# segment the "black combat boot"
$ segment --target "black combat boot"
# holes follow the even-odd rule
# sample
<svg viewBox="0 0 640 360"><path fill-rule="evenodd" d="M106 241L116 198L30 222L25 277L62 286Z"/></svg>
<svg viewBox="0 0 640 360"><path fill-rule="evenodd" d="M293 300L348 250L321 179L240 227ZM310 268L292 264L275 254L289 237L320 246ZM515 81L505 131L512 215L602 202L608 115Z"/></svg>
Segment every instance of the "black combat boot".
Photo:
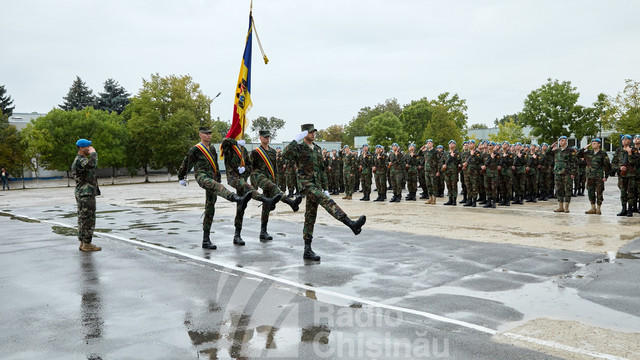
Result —
<svg viewBox="0 0 640 360"><path fill-rule="evenodd" d="M424 191L420 193L420 199L426 199L428 197L427 192Z"/></svg>
<svg viewBox="0 0 640 360"><path fill-rule="evenodd" d="M505 200L505 202L504 206L509 206L511 205L511 201L510 201L511 199L507 196Z"/></svg>
<svg viewBox="0 0 640 360"><path fill-rule="evenodd" d="M622 204L622 208L621 212L618 213L617 216L626 216L627 214L627 203L625 202L623 203Z"/></svg>
<svg viewBox="0 0 640 360"><path fill-rule="evenodd" d="M401 193L397 196L396 197L395 202L401 202L402 198Z"/></svg>
<svg viewBox="0 0 640 360"><path fill-rule="evenodd" d="M487 200L486 199L486 194L484 195L480 195L480 201L477 202L477 203L482 205L486 204Z"/></svg>
<svg viewBox="0 0 640 360"><path fill-rule="evenodd" d="M471 207L473 202L473 200L470 196L469 198L468 196L467 201L463 206L466 207Z"/></svg>
<svg viewBox="0 0 640 360"><path fill-rule="evenodd" d="M287 197L292 198L294 196L293 192L294 191L290 189L287 195Z"/></svg>
<svg viewBox="0 0 640 360"><path fill-rule="evenodd" d="M475 208L477 204L477 200L475 199L476 198L472 199L471 203L471 207L474 207Z"/></svg>
<svg viewBox="0 0 640 360"><path fill-rule="evenodd" d="M389 202L391 203L395 202L396 198L396 197L395 193L390 200Z"/></svg>
<svg viewBox="0 0 640 360"><path fill-rule="evenodd" d="M633 204L629 204L628 206L628 210L626 216L629 217L633 217L633 212L634 212L633 208Z"/></svg>
<svg viewBox="0 0 640 360"><path fill-rule="evenodd" d="M526 197L526 201L524 202L533 202L533 197L534 196L530 195Z"/></svg>
<svg viewBox="0 0 640 360"><path fill-rule="evenodd" d="M502 206L506 206L507 201L506 197L502 197L501 201L496 205Z"/></svg>
<svg viewBox="0 0 640 360"><path fill-rule="evenodd" d="M263 195L260 197L260 201L263 202L263 206L264 206L268 207L271 211L275 210L276 205L279 200L280 202L281 197L284 194L280 193L271 198L269 198ZM301 195L297 195L295 196L299 196Z"/></svg>
<svg viewBox="0 0 640 360"><path fill-rule="evenodd" d="M483 207L484 208L490 208L492 207L491 203L491 201L492 203L491 198L488 198Z"/></svg>
<svg viewBox="0 0 640 360"><path fill-rule="evenodd" d="M261 225L261 229L260 233L259 238L261 241L268 241L273 240L273 237L267 233L267 222L262 222Z"/></svg>
<svg viewBox="0 0 640 360"><path fill-rule="evenodd" d="M202 248L214 250L217 249L217 246L210 242L210 234L209 232L205 232L204 231L203 236Z"/></svg>
<svg viewBox="0 0 640 360"><path fill-rule="evenodd" d="M457 196L451 196L452 201L451 205L454 206L458 205L457 204Z"/></svg>
<svg viewBox="0 0 640 360"><path fill-rule="evenodd" d="M244 246L245 244L244 240L241 237L241 232L242 228L235 228L235 232L233 240L233 244L235 245Z"/></svg>
<svg viewBox="0 0 640 360"><path fill-rule="evenodd" d="M231 199L229 200L236 202L237 204L237 212L244 212L249 201L252 197L252 195L254 191L250 191L243 195L244 196L239 196L235 194L233 194Z"/></svg>
<svg viewBox="0 0 640 360"><path fill-rule="evenodd" d="M364 197L362 201L370 201L370 195L368 192Z"/></svg>
<svg viewBox="0 0 640 360"><path fill-rule="evenodd" d="M537 203L537 198L536 196L532 196L531 198L531 202L536 203Z"/></svg>
<svg viewBox="0 0 640 360"><path fill-rule="evenodd" d="M413 201L417 201L416 196L416 192L410 192L409 194L409 198L406 200Z"/></svg>
<svg viewBox="0 0 640 360"><path fill-rule="evenodd" d="M496 201L494 200L489 201L491 202L491 208L496 208Z"/></svg>
<svg viewBox="0 0 640 360"><path fill-rule="evenodd" d="M382 195L379 191L377 198L374 200L372 201L374 202L378 202L382 200Z"/></svg>
<svg viewBox="0 0 640 360"><path fill-rule="evenodd" d="M361 215L358 219L359 220L354 221L350 219L345 215L343 219L342 218L342 222L350 228L355 235L356 235L360 234L362 226L366 223L366 217L365 215Z"/></svg>
<svg viewBox="0 0 640 360"><path fill-rule="evenodd" d="M449 196L449 200L442 205L448 206L453 205L455 205L451 202L453 201L451 196Z"/></svg>
<svg viewBox="0 0 640 360"><path fill-rule="evenodd" d="M321 257L314 252L311 247L311 240L305 240L305 244L303 256L303 259L315 261L320 261Z"/></svg>
<svg viewBox="0 0 640 360"><path fill-rule="evenodd" d="M287 197L282 198L282 200L285 204L289 205L294 212L296 212L299 210L299 206L303 198L300 194L293 199L291 199Z"/></svg>
<svg viewBox="0 0 640 360"><path fill-rule="evenodd" d="M467 197L466 193L464 194L463 195L463 199L458 203L461 203L466 204L467 202Z"/></svg>

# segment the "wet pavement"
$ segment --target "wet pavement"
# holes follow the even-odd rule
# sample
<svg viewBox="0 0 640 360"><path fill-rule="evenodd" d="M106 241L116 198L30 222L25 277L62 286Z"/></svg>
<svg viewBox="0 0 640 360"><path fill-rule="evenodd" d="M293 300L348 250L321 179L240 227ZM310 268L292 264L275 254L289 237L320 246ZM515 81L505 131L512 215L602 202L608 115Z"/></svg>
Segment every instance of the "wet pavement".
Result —
<svg viewBox="0 0 640 360"><path fill-rule="evenodd" d="M99 203L95 243L104 249L96 253L79 253L75 232L75 207L70 201L0 208L0 223L3 234L0 243L0 345L3 359L112 359L349 358L555 359L543 352L497 342L493 338L531 320L542 318L578 321L586 325L618 331L640 333L640 261L632 256L640 250L639 239L628 244L619 255L547 249L516 245L486 243L366 229L357 237L338 222L317 226L313 249L323 257L320 263L302 261L301 224L271 218L269 229L274 241L258 242L259 218L245 217L244 248L232 245L233 219L226 215L215 215L212 238L219 248L213 251L200 248L201 235L198 203L188 212L167 205L167 200L139 198L148 207L136 207ZM220 207L233 206L223 202Z"/></svg>

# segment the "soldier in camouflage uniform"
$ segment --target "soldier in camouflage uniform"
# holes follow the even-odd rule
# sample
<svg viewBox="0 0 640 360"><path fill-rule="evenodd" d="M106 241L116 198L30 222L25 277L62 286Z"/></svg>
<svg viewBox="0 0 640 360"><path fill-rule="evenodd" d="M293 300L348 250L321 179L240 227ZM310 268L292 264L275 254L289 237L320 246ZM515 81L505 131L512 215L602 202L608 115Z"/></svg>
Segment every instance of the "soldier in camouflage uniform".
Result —
<svg viewBox="0 0 640 360"><path fill-rule="evenodd" d="M624 216L633 217L633 211L636 201L636 192L635 180L637 169L640 164L639 153L638 149L631 144L632 138L630 135L622 135L622 142L621 151L618 160L618 167L619 171L618 180L618 186L620 190L620 197L622 205L622 209L618 216Z"/></svg>
<svg viewBox="0 0 640 360"><path fill-rule="evenodd" d="M603 200L604 183L607 181L611 168L609 159L605 151L601 149L601 140L595 137L590 144L578 151L577 156L585 161L586 165L586 172L588 191L588 196L592 207L584 213L601 215L601 207ZM593 149L588 149L589 146Z"/></svg>
<svg viewBox="0 0 640 360"><path fill-rule="evenodd" d="M341 170L341 161L338 155L337 150L333 149L330 156L331 162L331 171L330 175L332 179L334 186L334 190L331 195L339 195L341 186L341 177L342 179Z"/></svg>
<svg viewBox="0 0 640 360"><path fill-rule="evenodd" d="M422 153L418 152L418 164L419 162L417 174L418 180L418 187L422 190L420 194L420 199L426 199L428 196L428 191L426 183L424 167L423 165L424 163L424 156Z"/></svg>
<svg viewBox="0 0 640 360"><path fill-rule="evenodd" d="M482 154L474 148L476 144L475 140L471 139L468 144L469 146L469 154L463 163L463 170L466 170L465 177L466 185L468 193L467 198L467 202L464 206L476 207L478 192L479 173L482 165Z"/></svg>
<svg viewBox="0 0 640 360"><path fill-rule="evenodd" d="M552 168L551 163L552 157L545 155L549 147L547 143L542 143L542 144L539 156L540 156L539 179L539 185L540 195L539 200L543 201L547 201L549 197L549 192L553 192L552 188L551 173Z"/></svg>
<svg viewBox="0 0 640 360"><path fill-rule="evenodd" d="M469 154L468 145L469 141L464 141L463 143L463 147L461 155L460 172L460 180L462 191L463 199L458 203L466 204L467 200L467 186L465 178L466 178L468 170L462 170L462 163L468 158Z"/></svg>
<svg viewBox="0 0 640 360"><path fill-rule="evenodd" d="M636 187L635 190L636 198L636 202L632 209L635 213L636 212L640 213L640 169L636 169L636 174L635 183ZM633 139L634 145L636 149L640 154L640 134L636 134Z"/></svg>
<svg viewBox="0 0 640 360"><path fill-rule="evenodd" d="M486 152L483 158L484 162L481 168L484 173L484 181L487 198L486 203L482 208L495 208L498 195L499 179L499 169L501 162L501 155L497 147L495 142L487 142Z"/></svg>
<svg viewBox="0 0 640 360"><path fill-rule="evenodd" d="M529 155L523 148L523 146L520 142L516 142L515 147L514 160L513 164L512 169L514 173L514 179L513 183L515 195L515 199L511 204L516 204L523 205L524 195L525 197L526 179L526 164L528 163L528 159Z"/></svg>
<svg viewBox="0 0 640 360"><path fill-rule="evenodd" d="M354 180L355 178L354 171L356 171L355 164L356 160L348 145L345 145L341 151L342 167L344 180L345 194L341 199L351 200L354 188Z"/></svg>
<svg viewBox="0 0 640 360"><path fill-rule="evenodd" d="M276 150L276 169L277 167L276 176L276 182L278 186L278 187L284 191L286 191L286 180L284 164L284 159L282 155L282 151L281 147L277 147Z"/></svg>
<svg viewBox="0 0 640 360"><path fill-rule="evenodd" d="M245 141L231 138L224 138L221 145L224 158L226 171L227 183L234 188L240 197L248 193L252 193L252 198L261 202L270 210L274 210L277 202L279 201L283 194L276 194L274 197L270 198L263 194L259 194L247 181L251 173L252 167L251 160L245 146L244 148ZM244 211L237 212L234 221L235 232L233 242L236 245L244 246L245 242L241 237Z"/></svg>
<svg viewBox="0 0 640 360"><path fill-rule="evenodd" d="M95 174L97 167L98 156L96 151L91 145L91 141L84 139L79 139L76 143L78 153L72 164L71 169L76 182L75 195L77 206L78 239L80 242L79 250L87 252L92 251L98 251L102 248L92 244L92 238L95 227L96 197L100 192Z"/></svg>
<svg viewBox="0 0 640 360"><path fill-rule="evenodd" d="M244 212L248 202L251 198L252 193L247 193L242 198L226 189L224 185L220 183L221 179L218 164L218 156L215 148L210 146L211 136L211 129L202 126L199 130L200 143L190 149L188 154L185 157L179 169L178 174L179 183L183 186L187 186L186 176L192 167L194 171L195 178L201 188L205 189L205 207L203 223L203 238L202 247L208 249L217 249L216 245L212 244L210 240L210 231L215 211L215 205L218 195L230 201L237 203L236 213Z"/></svg>
<svg viewBox="0 0 640 360"><path fill-rule="evenodd" d="M499 190L501 194L501 202L497 205L504 206L510 206L510 203L512 195L513 177L513 173L511 168L513 164L514 160L513 154L510 151L510 145L508 141L503 141L502 146L501 161L498 168L499 172L500 184Z"/></svg>
<svg viewBox="0 0 640 360"><path fill-rule="evenodd" d="M286 187L288 188L288 192L287 196L291 198L298 193L297 182L297 178L295 166L292 162L285 159L284 164L285 169Z"/></svg>
<svg viewBox="0 0 640 360"><path fill-rule="evenodd" d="M457 144L455 140L450 140L448 144L449 150L445 155L445 162L442 168L443 175L447 188L449 200L443 205L457 206L458 174L461 162L461 158L456 149Z"/></svg>
<svg viewBox="0 0 640 360"><path fill-rule="evenodd" d="M415 150L415 144L411 143L409 146L408 152L404 155L405 169L407 184L408 189L409 193L405 198L405 200L412 201L416 201L417 184L418 180L418 175L419 157Z"/></svg>
<svg viewBox="0 0 640 360"><path fill-rule="evenodd" d="M353 161L353 166L352 170L353 178L353 192L358 192L360 188L360 178L361 180L359 169L359 156L357 151L353 150L352 149Z"/></svg>
<svg viewBox="0 0 640 360"><path fill-rule="evenodd" d="M286 197L279 187L275 184L276 172L277 170L274 166L276 159L276 151L269 146L270 134L268 130L259 130L260 146L254 149L251 153L251 161L253 168L251 175L251 180L254 187L263 189L263 196L274 197L279 196L281 201L289 205L294 212L299 211L299 205L302 200L302 195L297 195L294 200ZM259 239L263 241L268 241L274 238L268 234L267 229L269 214L271 210L268 206L262 206L261 221L261 229Z"/></svg>
<svg viewBox="0 0 640 360"><path fill-rule="evenodd" d="M375 154L373 164L372 171L375 177L376 187L378 193L378 197L374 200L375 202L382 201L386 200L387 184L387 171L388 157L383 148L382 145L375 145Z"/></svg>
<svg viewBox="0 0 640 360"><path fill-rule="evenodd" d="M303 259L319 261L321 257L313 252L311 246L318 205L322 206L329 214L349 227L355 235L359 234L366 221L366 216L360 216L358 220L352 221L347 215L331 198L327 190L328 182L325 168L322 160L320 147L313 142L317 131L312 124L305 124L301 126L302 132L284 149L285 157L295 162L299 171L298 178L302 195L306 197L306 204L303 237L305 244Z"/></svg>
<svg viewBox="0 0 640 360"><path fill-rule="evenodd" d="M480 169L478 173L478 204L486 204L487 197L486 196L486 191L484 185L484 174L485 172ZM482 161L480 166L482 166L488 155L487 150L488 144L491 142L487 141L481 141L478 145L477 150L481 155Z"/></svg>
<svg viewBox="0 0 640 360"><path fill-rule="evenodd" d="M585 160L576 156L577 166L577 175L575 180L574 178L574 196L584 196L584 193L586 181L586 164ZM576 155L578 151L576 147Z"/></svg>
<svg viewBox="0 0 640 360"><path fill-rule="evenodd" d="M553 211L556 212L570 213L569 207L571 199L572 184L576 173L576 166L575 157L572 149L567 146L567 136L561 136L552 146L547 152L547 154L553 154L554 158L554 170L558 201L559 207Z"/></svg>
<svg viewBox="0 0 640 360"><path fill-rule="evenodd" d="M536 203L538 195L538 188L539 164L539 157L537 151L537 146L534 144L527 148L529 151L528 157L529 156L527 164L525 169L527 176L526 175L527 183L527 198L526 202L532 202Z"/></svg>
<svg viewBox="0 0 640 360"><path fill-rule="evenodd" d="M437 177L437 181L438 187L437 197L444 197L445 183L444 176L442 176L442 172L441 171L441 175ZM438 145L436 148L439 154L440 158L440 163L444 164L445 158L444 150L442 145Z"/></svg>
<svg viewBox="0 0 640 360"><path fill-rule="evenodd" d="M390 202L401 202L402 196L402 186L404 165L404 155L397 143L392 143L392 151L389 155L388 167L390 171L391 184L393 189L393 196L390 200Z"/></svg>
<svg viewBox="0 0 640 360"><path fill-rule="evenodd" d="M424 204L436 204L436 197L438 193L438 184L440 173L443 164L440 154L433 146L433 139L428 139L425 144L421 147L420 151L424 157L425 160L424 165L427 187L429 194L429 200Z"/></svg>
<svg viewBox="0 0 640 360"><path fill-rule="evenodd" d="M367 144L364 144L362 148L362 152L359 159L359 171L361 175L361 179L363 192L363 198L359 199L362 201L369 201L370 199L371 188L372 180L372 176L373 156L368 152L369 148Z"/></svg>

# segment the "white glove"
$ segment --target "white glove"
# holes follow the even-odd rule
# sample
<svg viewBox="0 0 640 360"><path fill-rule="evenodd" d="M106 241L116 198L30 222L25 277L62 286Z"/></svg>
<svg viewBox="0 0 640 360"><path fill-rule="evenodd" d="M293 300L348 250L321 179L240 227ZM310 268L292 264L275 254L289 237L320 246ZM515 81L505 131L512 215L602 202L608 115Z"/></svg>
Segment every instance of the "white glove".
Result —
<svg viewBox="0 0 640 360"><path fill-rule="evenodd" d="M306 130L305 130L295 136L295 141L299 142L300 141L308 135L308 131Z"/></svg>
<svg viewBox="0 0 640 360"><path fill-rule="evenodd" d="M241 146L245 146L246 142L243 138L242 140L237 140L237 144Z"/></svg>
<svg viewBox="0 0 640 360"><path fill-rule="evenodd" d="M238 168L238 172L241 174L245 172L245 167L241 167L243 166L239 167Z"/></svg>
<svg viewBox="0 0 640 360"><path fill-rule="evenodd" d="M183 186L187 186L187 181L184 179L180 180L179 181L180 185Z"/></svg>
<svg viewBox="0 0 640 360"><path fill-rule="evenodd" d="M326 190L323 191L323 192L326 196L330 197L330 193Z"/></svg>

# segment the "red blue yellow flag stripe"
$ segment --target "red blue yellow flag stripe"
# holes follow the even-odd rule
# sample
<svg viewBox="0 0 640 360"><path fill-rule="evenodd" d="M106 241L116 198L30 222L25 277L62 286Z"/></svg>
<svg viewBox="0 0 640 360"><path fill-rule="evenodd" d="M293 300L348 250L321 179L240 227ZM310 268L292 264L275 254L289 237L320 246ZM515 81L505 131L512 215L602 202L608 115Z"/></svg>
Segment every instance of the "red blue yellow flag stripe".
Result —
<svg viewBox="0 0 640 360"><path fill-rule="evenodd" d="M275 180L275 176L273 164L271 162L265 150L260 147L259 147L255 149L258 153L266 165L268 169L271 174L273 180Z"/></svg>
<svg viewBox="0 0 640 360"><path fill-rule="evenodd" d="M217 165L217 159L213 159L213 157L210 151L204 144L200 143L199 143L195 145L205 156L210 163L214 171L214 174L218 173Z"/></svg>
<svg viewBox="0 0 640 360"><path fill-rule="evenodd" d="M232 145L233 150L234 150L239 157L241 161L241 166L244 167L245 165L243 154L242 150L240 149L238 145Z"/></svg>
<svg viewBox="0 0 640 360"><path fill-rule="evenodd" d="M236 88L235 93L233 114L231 126L226 136L228 138L233 138L237 140L244 138L244 132L247 126L246 119L246 112L252 107L251 94L251 68L252 46L253 18L250 12L249 24L243 56Z"/></svg>

